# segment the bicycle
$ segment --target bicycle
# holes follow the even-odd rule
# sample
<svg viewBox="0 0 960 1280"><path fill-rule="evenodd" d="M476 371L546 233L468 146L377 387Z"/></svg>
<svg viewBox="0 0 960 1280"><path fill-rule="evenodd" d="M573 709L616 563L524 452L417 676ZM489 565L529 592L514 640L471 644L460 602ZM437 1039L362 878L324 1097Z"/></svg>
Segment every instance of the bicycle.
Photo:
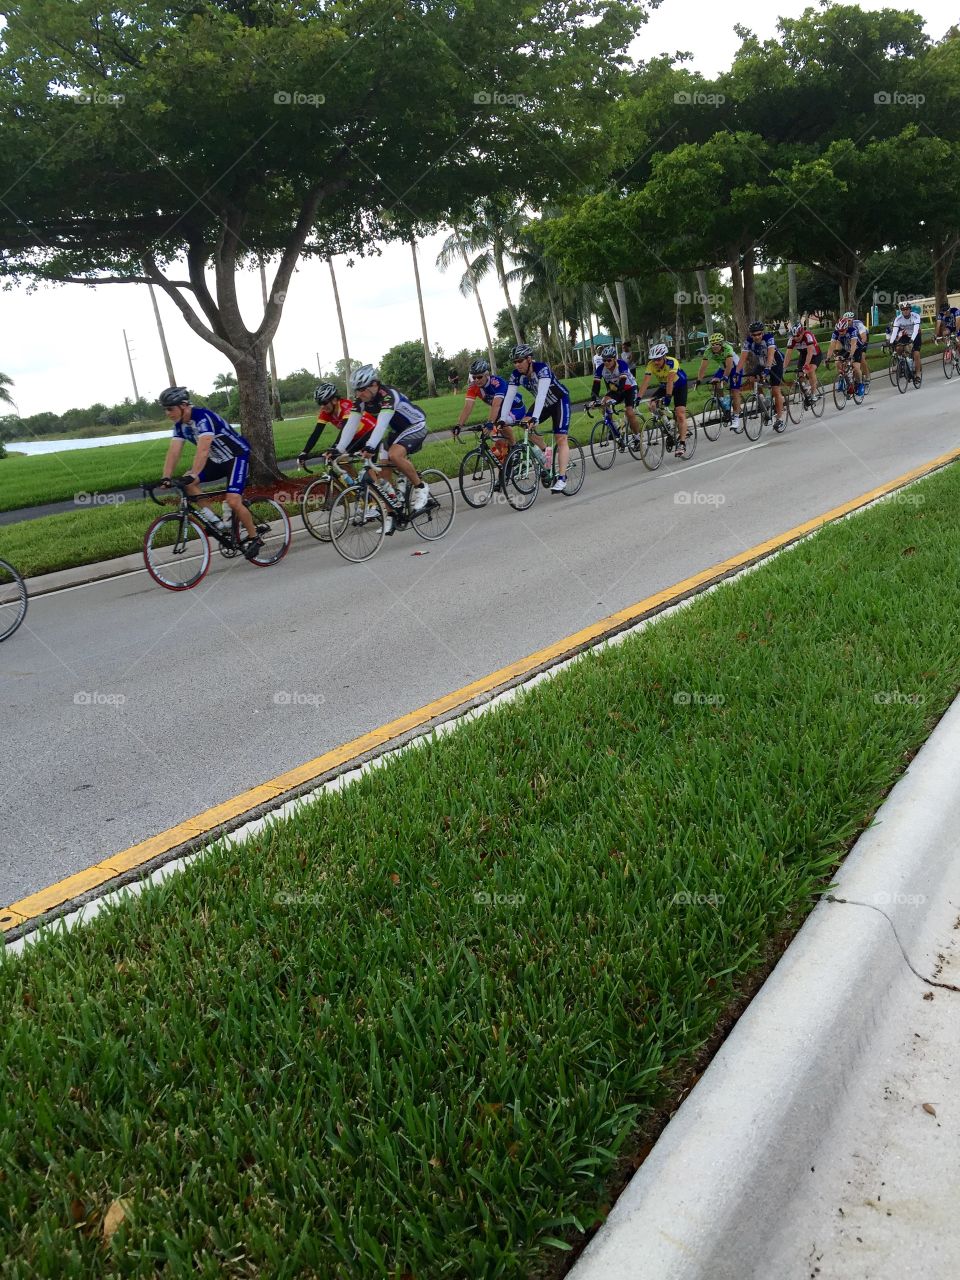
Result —
<svg viewBox="0 0 960 1280"><path fill-rule="evenodd" d="M22 577L14 567L4 560L0 559L0 643L12 636L22 623L26 614L28 605L28 593Z"/></svg>
<svg viewBox="0 0 960 1280"><path fill-rule="evenodd" d="M306 529L319 542L330 543L329 514L335 498L344 491L357 483L356 477L336 460L327 464L328 470L310 483L302 493L300 501L300 515ZM314 474L304 462L302 469L308 474Z"/></svg>
<svg viewBox="0 0 960 1280"><path fill-rule="evenodd" d="M949 380L953 376L956 366L958 357L957 350L957 340L955 334L949 334L942 340L944 343L944 349L942 355L943 369L945 377Z"/></svg>
<svg viewBox="0 0 960 1280"><path fill-rule="evenodd" d="M911 384L919 390L922 380L922 364L919 373L915 372L911 354L907 354L905 342L899 342L896 346L891 358L888 372L891 384L896 386L900 394L905 394Z"/></svg>
<svg viewBox="0 0 960 1280"><path fill-rule="evenodd" d="M223 499L223 494L206 493L192 497L186 492L187 486L182 480L171 479L169 487L180 492L178 510L159 516L148 529L144 539L144 561L148 572L157 584L173 592L192 589L204 578L211 564L210 538L215 540L224 559L233 559L240 555L244 545L240 537L242 526L234 514L226 525L203 503ZM257 567L274 565L286 555L291 539L290 523L284 508L272 498L244 501L252 516L263 545L247 562ZM156 496L155 490L168 487L158 482L142 483L142 492L160 507L169 505Z"/></svg>
<svg viewBox="0 0 960 1280"><path fill-rule="evenodd" d="M645 449L641 459L650 470L656 470L662 462L664 451L673 452L679 442L679 430L675 421L673 410L664 404L662 397L656 396L649 401L650 419L644 430L644 438ZM697 441L697 423L691 414L687 419L686 452L686 460L690 459L695 452Z"/></svg>
<svg viewBox="0 0 960 1280"><path fill-rule="evenodd" d="M622 405L600 401L585 404L583 412L591 425L589 444L592 459L600 470L609 470L616 460L617 454L628 450L634 459L642 458L642 434L631 430L625 420L625 414ZM602 408L602 415L599 421L594 421L592 408Z"/></svg>
<svg viewBox="0 0 960 1280"><path fill-rule="evenodd" d="M488 425L478 423L463 428L478 433L478 444L462 458L458 476L459 487L465 502L475 509L481 509L489 505L495 493L503 489L503 469L509 450L509 445L498 428L491 430Z"/></svg>
<svg viewBox="0 0 960 1280"><path fill-rule="evenodd" d="M732 420L731 399L728 391L726 395L721 393L721 389L728 379L713 379L711 383L711 395L703 407L700 425L705 437L713 443L719 439L723 425L728 425Z"/></svg>
<svg viewBox="0 0 960 1280"><path fill-rule="evenodd" d="M387 517L392 517L392 533L410 527L424 540L433 540L443 537L452 525L456 509L454 492L448 478L439 470L427 469L420 472L421 478L431 488L426 507L416 512L411 509L411 487L404 476L398 479L395 496L391 497L385 488L373 478L374 463L364 458L359 480L336 496L329 510L330 541L343 558L353 563L360 563L374 557L387 535Z"/></svg>
<svg viewBox="0 0 960 1280"><path fill-rule="evenodd" d="M825 406L825 397L823 389L818 383L815 392L812 392L808 376L802 368L798 369L792 388L785 397L786 410L790 419L795 425L799 425L805 412L811 412L817 418L822 417Z"/></svg>
<svg viewBox="0 0 960 1280"><path fill-rule="evenodd" d="M528 439L532 420L526 419L519 425L522 438L511 448L503 465L504 491L509 502L516 510L526 510L536 501L540 486L551 488L557 476L557 450L555 446L549 466L542 450ZM582 488L585 477L585 454L576 438L568 435L569 455L567 470L567 484L562 496L574 496Z"/></svg>
<svg viewBox="0 0 960 1280"><path fill-rule="evenodd" d="M751 441L758 440L764 427L775 421L772 393L762 373L750 376L756 388L743 396L741 410L744 434ZM785 423L783 423L777 430L781 431L785 429Z"/></svg>
<svg viewBox="0 0 960 1280"><path fill-rule="evenodd" d="M836 360L837 370L837 376L833 381L832 393L835 405L838 410L845 408L848 399L852 397L857 405L862 404L866 393L862 390L857 391L856 375L853 371L853 363L849 355L838 355Z"/></svg>

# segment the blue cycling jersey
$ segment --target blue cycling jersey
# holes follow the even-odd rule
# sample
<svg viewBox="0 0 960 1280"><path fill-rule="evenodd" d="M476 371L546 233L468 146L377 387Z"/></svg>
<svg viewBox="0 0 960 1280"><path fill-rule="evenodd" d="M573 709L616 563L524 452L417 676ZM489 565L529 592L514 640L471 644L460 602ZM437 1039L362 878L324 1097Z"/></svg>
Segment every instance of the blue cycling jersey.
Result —
<svg viewBox="0 0 960 1280"><path fill-rule="evenodd" d="M472 383L467 390L467 398L474 399L479 396L486 404L490 405L499 397L504 397L502 408L507 408L509 385L506 380L498 375L490 374L487 379L486 385L481 387L478 383ZM512 416L518 421L524 417L526 412L524 401L518 392L514 392L509 411Z"/></svg>
<svg viewBox="0 0 960 1280"><path fill-rule="evenodd" d="M950 307L937 312L937 320L950 332L956 332L960 315L960 308L954 307Z"/></svg>
<svg viewBox="0 0 960 1280"><path fill-rule="evenodd" d="M760 338L754 339L750 334L743 340L742 353L752 355L765 365L768 351L772 348L775 353L775 360L783 360L783 354L777 346L775 335L771 332L766 332Z"/></svg>
<svg viewBox="0 0 960 1280"><path fill-rule="evenodd" d="M595 397L601 380L609 387L636 387L637 383L626 360L618 358L611 370L601 359L599 364L595 365L594 372L593 396Z"/></svg>
<svg viewBox="0 0 960 1280"><path fill-rule="evenodd" d="M529 374L521 375L515 368L507 381L508 386L516 387L521 386L537 396L532 416L538 419L540 413L558 402L569 401L569 391L559 380L546 362L532 361Z"/></svg>
<svg viewBox="0 0 960 1280"><path fill-rule="evenodd" d="M214 438L209 454L210 462L221 463L249 455L250 449L249 441L216 413L210 409L198 406L191 406L191 419L187 422L174 424L173 438L185 440L197 446L199 438L212 434Z"/></svg>

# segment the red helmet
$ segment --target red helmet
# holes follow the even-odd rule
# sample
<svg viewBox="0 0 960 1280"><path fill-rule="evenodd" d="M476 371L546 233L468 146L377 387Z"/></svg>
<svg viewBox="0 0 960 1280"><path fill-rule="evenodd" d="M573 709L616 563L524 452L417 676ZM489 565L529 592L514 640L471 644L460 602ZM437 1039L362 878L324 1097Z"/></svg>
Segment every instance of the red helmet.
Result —
<svg viewBox="0 0 960 1280"><path fill-rule="evenodd" d="M851 322L846 318L842 318L837 321L836 327L838 332L842 333L848 331Z"/></svg>

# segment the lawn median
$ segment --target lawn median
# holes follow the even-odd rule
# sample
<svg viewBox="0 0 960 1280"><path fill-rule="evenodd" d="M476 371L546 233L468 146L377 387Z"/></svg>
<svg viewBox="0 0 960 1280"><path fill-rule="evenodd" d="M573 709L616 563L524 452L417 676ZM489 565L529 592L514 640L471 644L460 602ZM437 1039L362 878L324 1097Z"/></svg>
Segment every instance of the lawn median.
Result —
<svg viewBox="0 0 960 1280"><path fill-rule="evenodd" d="M603 1215L652 1115L674 1102L691 1068L812 906L836 866L956 693L954 637L960 602L960 469L953 466L868 511L826 529L765 565L449 733L417 745L237 847L218 847L183 872L66 936L51 938L0 964L0 1007L5 1027L0 1094L0 1220L7 1265L29 1276L150 1275L417 1277L554 1275L561 1259Z"/></svg>

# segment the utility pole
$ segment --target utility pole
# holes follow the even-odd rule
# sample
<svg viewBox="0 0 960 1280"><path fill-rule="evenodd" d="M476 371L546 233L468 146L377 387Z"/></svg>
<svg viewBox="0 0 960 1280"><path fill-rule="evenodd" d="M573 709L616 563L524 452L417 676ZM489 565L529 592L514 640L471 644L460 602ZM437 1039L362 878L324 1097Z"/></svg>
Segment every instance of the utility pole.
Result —
<svg viewBox="0 0 960 1280"><path fill-rule="evenodd" d="M351 368L344 322L337 283L332 257L327 258L332 284L336 310L338 318L341 336L346 384L348 392Z"/></svg>
<svg viewBox="0 0 960 1280"><path fill-rule="evenodd" d="M169 387L177 385L167 344L153 284L148 285L158 330L166 371Z"/></svg>
<svg viewBox="0 0 960 1280"><path fill-rule="evenodd" d="M323 373L320 360L319 354L317 351L316 355L318 368L318 374L322 380Z"/></svg>
<svg viewBox="0 0 960 1280"><path fill-rule="evenodd" d="M272 341L268 346L268 350L274 418L279 421L283 418L279 394L277 372L273 346ZM264 261L262 255L258 255L264 310L267 305L267 288Z"/></svg>
<svg viewBox="0 0 960 1280"><path fill-rule="evenodd" d="M139 391L138 390L132 361L130 345L124 328L123 334L130 372L133 385L134 395L134 402L138 403L140 399Z"/></svg>

